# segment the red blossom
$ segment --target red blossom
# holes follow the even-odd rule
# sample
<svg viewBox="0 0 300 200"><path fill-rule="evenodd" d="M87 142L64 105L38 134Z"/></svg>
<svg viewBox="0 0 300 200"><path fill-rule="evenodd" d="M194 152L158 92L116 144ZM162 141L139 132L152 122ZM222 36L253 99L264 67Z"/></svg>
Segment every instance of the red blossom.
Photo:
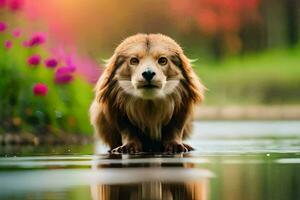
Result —
<svg viewBox="0 0 300 200"><path fill-rule="evenodd" d="M98 79L99 75L101 72L99 68L99 65L95 62L89 57L88 56L80 55L75 47L73 46L68 50L67 50L62 46L58 46L52 50L52 54L67 66L73 70L71 71L77 71L76 75L79 75L89 82L94 84Z"/></svg>
<svg viewBox="0 0 300 200"><path fill-rule="evenodd" d="M7 6L6 5L6 0L0 0L0 8Z"/></svg>
<svg viewBox="0 0 300 200"><path fill-rule="evenodd" d="M73 75L74 69L71 67L61 67L57 69L55 73L55 82L58 84L65 84L70 83L73 79Z"/></svg>
<svg viewBox="0 0 300 200"><path fill-rule="evenodd" d="M34 33L28 41L24 41L23 44L26 47L32 47L40 45L44 43L45 43L46 39L45 35L41 33L35 33L35 35Z"/></svg>
<svg viewBox="0 0 300 200"><path fill-rule="evenodd" d="M29 47L28 41L23 41L22 44L24 47Z"/></svg>
<svg viewBox="0 0 300 200"><path fill-rule="evenodd" d="M13 43L12 42L11 40L6 40L4 44L5 48L8 49L12 48Z"/></svg>
<svg viewBox="0 0 300 200"><path fill-rule="evenodd" d="M196 0L187 0L181 1L173 0L169 0L171 7L176 12L173 12L181 18L178 19L186 19L181 16L188 16L194 18L200 27L202 32L206 33L213 34L220 32L226 32L231 34L235 34L241 27L243 23L247 23L248 17L246 16L251 16L255 13L259 6L260 0Z"/></svg>
<svg viewBox="0 0 300 200"><path fill-rule="evenodd" d="M35 96L46 96L47 92L48 92L48 88L46 84L40 83L36 83L33 88L33 92Z"/></svg>
<svg viewBox="0 0 300 200"><path fill-rule="evenodd" d="M3 22L0 22L0 32L2 32L6 30L7 26L7 24Z"/></svg>
<svg viewBox="0 0 300 200"><path fill-rule="evenodd" d="M46 59L45 62L45 66L48 68L55 68L56 67L58 63L56 59L52 58L48 58L50 59Z"/></svg>
<svg viewBox="0 0 300 200"><path fill-rule="evenodd" d="M24 2L24 0L9 0L8 2L8 6L12 11L16 11L20 10L23 6Z"/></svg>
<svg viewBox="0 0 300 200"><path fill-rule="evenodd" d="M21 35L21 30L17 28L12 31L12 35L16 38L19 38Z"/></svg>
<svg viewBox="0 0 300 200"><path fill-rule="evenodd" d="M41 59L40 55L35 54L35 55L30 56L27 61L29 65L34 66L36 66L40 64Z"/></svg>

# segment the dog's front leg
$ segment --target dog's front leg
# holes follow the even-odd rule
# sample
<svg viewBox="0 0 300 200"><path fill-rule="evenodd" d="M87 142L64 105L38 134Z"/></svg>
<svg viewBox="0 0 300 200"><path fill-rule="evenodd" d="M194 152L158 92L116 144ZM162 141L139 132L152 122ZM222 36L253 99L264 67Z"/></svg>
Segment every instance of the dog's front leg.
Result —
<svg viewBox="0 0 300 200"><path fill-rule="evenodd" d="M111 151L113 153L127 153L132 154L137 153L142 151L142 144L140 140L137 137L130 133L130 131L126 130L125 130L121 132L122 140L122 145L116 148Z"/></svg>
<svg viewBox="0 0 300 200"><path fill-rule="evenodd" d="M192 147L184 143L183 142L183 136L184 132L188 132L185 130L186 124L189 123L187 119L188 119L188 110L186 109L187 110L182 110L181 112L174 115L167 126L163 127L162 134L163 132L162 139L162 147L164 152L169 153L174 153L187 152L195 149L192 148Z"/></svg>
<svg viewBox="0 0 300 200"><path fill-rule="evenodd" d="M171 134L164 138L162 143L163 145L163 151L167 153L176 153L187 152L192 150L194 149L190 146L184 143L183 142L182 140L183 130L178 130L178 132L175 132Z"/></svg>

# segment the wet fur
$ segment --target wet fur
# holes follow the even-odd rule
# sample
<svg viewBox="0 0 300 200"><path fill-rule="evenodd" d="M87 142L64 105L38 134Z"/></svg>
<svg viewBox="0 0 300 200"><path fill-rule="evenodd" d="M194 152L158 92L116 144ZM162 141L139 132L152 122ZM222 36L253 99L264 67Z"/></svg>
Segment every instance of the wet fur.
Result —
<svg viewBox="0 0 300 200"><path fill-rule="evenodd" d="M191 132L191 127L193 106L203 100L203 86L194 72L189 61L178 44L168 37L160 34L138 34L127 39L116 49L114 54L108 62L106 67L95 88L96 95L90 110L91 121L95 129L97 136L112 149L116 148L123 145L128 142L128 138L133 138L141 142L143 151L160 151L164 150L164 141L174 141L181 144L183 139L187 138ZM145 41L145 45L148 46L153 42L158 42L162 41L164 45L163 48L167 48L171 53L169 57L172 62L179 70L181 77L175 89L166 94L161 98L147 100L128 94L120 85L120 78L116 75L121 65L123 65L128 55L128 47L134 47L135 43L140 42L141 40ZM169 84L172 84L171 79Z"/></svg>

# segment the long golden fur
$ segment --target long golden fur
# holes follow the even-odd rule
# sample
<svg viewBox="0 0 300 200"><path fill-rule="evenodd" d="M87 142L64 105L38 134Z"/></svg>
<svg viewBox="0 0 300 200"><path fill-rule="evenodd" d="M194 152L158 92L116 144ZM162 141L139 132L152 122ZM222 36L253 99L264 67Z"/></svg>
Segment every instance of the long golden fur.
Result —
<svg viewBox="0 0 300 200"><path fill-rule="evenodd" d="M98 136L110 147L112 152L133 153L144 151L151 151L182 152L192 150L192 147L182 142L191 133L191 127L193 106L198 103L202 102L203 98L204 87L199 80L192 68L189 59L185 56L181 47L173 39L161 34L137 34L126 39L117 47L113 55L107 63L106 68L97 83L95 90L96 95L90 109L91 122Z"/></svg>

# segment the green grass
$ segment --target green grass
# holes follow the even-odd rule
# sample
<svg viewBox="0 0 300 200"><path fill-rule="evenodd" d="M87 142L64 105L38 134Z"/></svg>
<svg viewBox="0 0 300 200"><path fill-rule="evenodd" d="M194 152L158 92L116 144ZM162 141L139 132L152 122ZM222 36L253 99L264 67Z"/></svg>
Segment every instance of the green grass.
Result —
<svg viewBox="0 0 300 200"><path fill-rule="evenodd" d="M268 104L300 104L300 47L288 50L276 50L268 51L263 53L248 55L240 57L227 59L217 63L202 64L199 60L194 63L194 68L208 89L206 96L205 104L212 105L227 105Z"/></svg>

